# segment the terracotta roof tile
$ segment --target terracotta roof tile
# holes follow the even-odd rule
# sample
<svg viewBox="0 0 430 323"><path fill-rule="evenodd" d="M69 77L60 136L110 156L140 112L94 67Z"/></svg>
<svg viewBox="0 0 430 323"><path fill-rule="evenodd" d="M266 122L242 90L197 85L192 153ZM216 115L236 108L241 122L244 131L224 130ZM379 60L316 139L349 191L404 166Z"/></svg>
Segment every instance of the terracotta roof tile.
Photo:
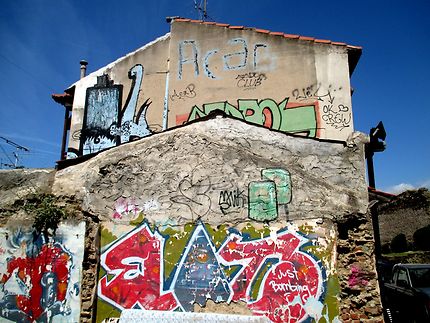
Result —
<svg viewBox="0 0 430 323"><path fill-rule="evenodd" d="M300 37L299 35L291 34L284 34L284 38L298 39Z"/></svg>
<svg viewBox="0 0 430 323"><path fill-rule="evenodd" d="M313 40L317 43L319 43L330 44L331 42L330 40L318 39Z"/></svg>
<svg viewBox="0 0 430 323"><path fill-rule="evenodd" d="M73 95L72 95L68 93L64 93L60 94L52 94L51 96L55 102L56 102L63 105L70 104L70 106L73 102Z"/></svg>
<svg viewBox="0 0 430 323"><path fill-rule="evenodd" d="M347 45L347 48L350 49L358 50L362 50L362 47L361 46L357 46Z"/></svg>
<svg viewBox="0 0 430 323"><path fill-rule="evenodd" d="M303 36L292 34L285 34L281 32L272 32L268 30L250 27L242 26L232 26L229 24L214 22L207 22L200 20L195 20L183 18L175 18L174 21L177 22L187 22L204 24L209 25L215 25L221 27L227 27L234 30L250 30L261 33L268 34L275 36L282 36L289 39L298 39L308 41L312 41L316 43L336 45L337 46L347 46L347 49L354 51L358 51L358 55L362 54L361 53L362 47L358 46L347 45L346 43L340 42L333 42L330 40L320 39L316 39L312 37Z"/></svg>
<svg viewBox="0 0 430 323"><path fill-rule="evenodd" d="M331 42L332 45L342 46L346 46L348 44L341 42Z"/></svg>
<svg viewBox="0 0 430 323"><path fill-rule="evenodd" d="M310 41L314 41L315 38L311 37L304 36L300 36L299 39L302 40Z"/></svg>

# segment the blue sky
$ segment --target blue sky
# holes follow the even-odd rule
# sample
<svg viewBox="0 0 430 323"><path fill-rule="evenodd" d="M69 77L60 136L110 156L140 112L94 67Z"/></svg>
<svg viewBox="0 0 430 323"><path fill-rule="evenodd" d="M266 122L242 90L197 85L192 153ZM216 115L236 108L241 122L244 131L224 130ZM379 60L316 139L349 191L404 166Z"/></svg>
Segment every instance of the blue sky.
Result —
<svg viewBox="0 0 430 323"><path fill-rule="evenodd" d="M376 154L374 159L377 189L394 192L400 189L424 186L430 187L430 144L427 137L430 120L430 83L429 79L430 71L430 0L400 1L285 1L240 1L208 0L208 14L214 21L344 42L363 47L363 54L351 80L355 92L352 99L355 129L366 133L382 119L387 131L387 148L385 152ZM88 71L92 72L169 31L165 16L179 16L198 19L193 0L153 1L16 0L3 2L0 11L0 135L30 149L30 153L20 153L21 163L27 167L53 167L60 154L64 109L50 98L52 93L60 93L79 78L79 61L84 58L89 62ZM12 156L12 147L0 140L0 158L2 163L11 163L5 155Z"/></svg>

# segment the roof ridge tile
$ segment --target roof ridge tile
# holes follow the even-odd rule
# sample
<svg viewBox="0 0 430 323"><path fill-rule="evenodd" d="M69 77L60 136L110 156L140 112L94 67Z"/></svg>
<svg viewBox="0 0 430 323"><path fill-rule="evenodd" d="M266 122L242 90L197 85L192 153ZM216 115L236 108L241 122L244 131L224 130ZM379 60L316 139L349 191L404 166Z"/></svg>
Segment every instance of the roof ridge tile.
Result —
<svg viewBox="0 0 430 323"><path fill-rule="evenodd" d="M291 34L280 32L274 32L269 30L252 27L243 26L239 25L233 25L211 21L196 20L184 18L175 18L174 21L177 22L185 22L198 23L208 25L212 25L220 27L226 27L233 30L251 30L255 32L272 35L273 36L282 36L288 39L297 39L307 41L312 41L316 43L327 44L338 46L345 46L351 50L362 50L362 46L357 46L349 45L343 42L334 42L330 40L324 39L317 39L313 37L304 36L295 34Z"/></svg>

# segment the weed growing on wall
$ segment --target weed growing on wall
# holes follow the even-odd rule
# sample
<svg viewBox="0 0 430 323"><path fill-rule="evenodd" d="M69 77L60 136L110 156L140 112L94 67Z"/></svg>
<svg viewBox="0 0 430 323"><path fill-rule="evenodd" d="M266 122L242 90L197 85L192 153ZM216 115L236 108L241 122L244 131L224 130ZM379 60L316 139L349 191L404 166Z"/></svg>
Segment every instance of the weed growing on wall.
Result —
<svg viewBox="0 0 430 323"><path fill-rule="evenodd" d="M33 226L38 234L42 234L46 237L54 235L58 227L60 222L67 217L64 209L55 204L55 198L51 195L40 195L29 201L25 205L25 211L34 217L34 221Z"/></svg>

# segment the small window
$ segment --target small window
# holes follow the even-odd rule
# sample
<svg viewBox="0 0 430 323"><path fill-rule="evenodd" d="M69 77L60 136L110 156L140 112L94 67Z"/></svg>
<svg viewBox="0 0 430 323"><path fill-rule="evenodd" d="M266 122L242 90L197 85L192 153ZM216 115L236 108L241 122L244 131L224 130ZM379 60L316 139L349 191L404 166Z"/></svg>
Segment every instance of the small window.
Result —
<svg viewBox="0 0 430 323"><path fill-rule="evenodd" d="M398 273L397 278L396 284L399 286L408 286L409 284L408 276L406 270L404 269L399 269Z"/></svg>

